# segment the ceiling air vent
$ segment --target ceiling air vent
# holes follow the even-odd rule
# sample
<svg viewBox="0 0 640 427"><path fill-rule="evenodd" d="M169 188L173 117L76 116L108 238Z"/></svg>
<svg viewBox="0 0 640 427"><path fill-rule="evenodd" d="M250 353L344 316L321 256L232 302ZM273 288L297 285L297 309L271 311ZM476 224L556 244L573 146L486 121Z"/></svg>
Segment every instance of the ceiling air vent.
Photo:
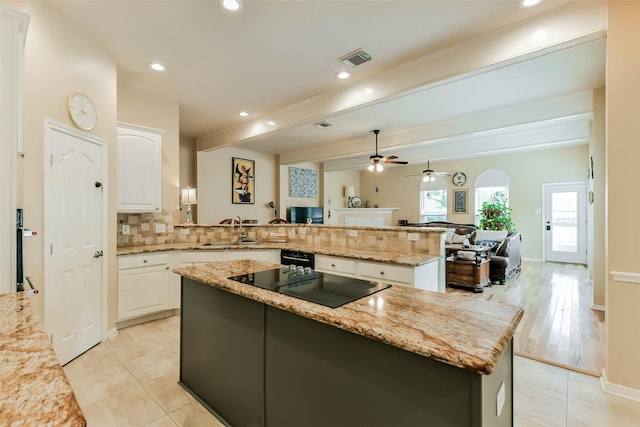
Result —
<svg viewBox="0 0 640 427"><path fill-rule="evenodd" d="M325 120L320 122L314 123L314 126L322 128L326 128L331 126L333 125L332 123Z"/></svg>
<svg viewBox="0 0 640 427"><path fill-rule="evenodd" d="M372 58L370 54L361 49L352 52L338 59L345 64L350 66L355 67L371 60Z"/></svg>

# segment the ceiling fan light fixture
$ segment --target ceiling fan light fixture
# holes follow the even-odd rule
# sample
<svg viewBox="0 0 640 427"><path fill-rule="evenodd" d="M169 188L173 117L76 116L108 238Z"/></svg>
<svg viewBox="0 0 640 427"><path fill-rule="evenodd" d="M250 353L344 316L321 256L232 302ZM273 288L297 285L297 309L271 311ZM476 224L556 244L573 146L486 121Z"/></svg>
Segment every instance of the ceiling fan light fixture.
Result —
<svg viewBox="0 0 640 427"><path fill-rule="evenodd" d="M367 169L372 172L374 169L374 165L372 164L370 164Z"/></svg>
<svg viewBox="0 0 640 427"><path fill-rule="evenodd" d="M525 8L533 7L534 6L540 3L543 0L520 0L520 7Z"/></svg>
<svg viewBox="0 0 640 427"><path fill-rule="evenodd" d="M383 167L381 163L377 163L376 166L376 171L378 172L382 172L384 168Z"/></svg>

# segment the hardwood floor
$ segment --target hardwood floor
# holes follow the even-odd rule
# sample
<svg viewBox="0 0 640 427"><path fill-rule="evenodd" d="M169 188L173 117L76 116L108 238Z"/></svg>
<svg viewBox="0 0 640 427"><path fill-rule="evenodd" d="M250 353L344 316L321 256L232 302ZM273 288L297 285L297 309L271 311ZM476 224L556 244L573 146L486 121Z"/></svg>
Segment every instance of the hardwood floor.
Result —
<svg viewBox="0 0 640 427"><path fill-rule="evenodd" d="M599 377L605 364L605 335L604 312L592 310L590 306L592 299L592 288L586 268L582 265L538 262L523 262L522 272L508 281L505 285L494 285L485 288L483 293L476 294L470 290L447 287L447 292L455 293L473 298L482 298L517 305L524 308L524 316L514 336L514 352L518 355L594 375Z"/></svg>

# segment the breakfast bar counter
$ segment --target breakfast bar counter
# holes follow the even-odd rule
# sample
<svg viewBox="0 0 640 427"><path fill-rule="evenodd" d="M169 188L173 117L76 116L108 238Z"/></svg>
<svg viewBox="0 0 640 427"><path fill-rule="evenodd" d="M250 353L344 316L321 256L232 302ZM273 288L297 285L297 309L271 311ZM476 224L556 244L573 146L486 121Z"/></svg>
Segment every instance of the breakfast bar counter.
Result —
<svg viewBox="0 0 640 427"><path fill-rule="evenodd" d="M506 304L396 286L391 287L334 309L229 279L229 277L279 268L283 266L250 260L213 263L174 269L182 278L181 384L221 419L235 425L266 425L266 416L271 425L352 425L409 425L427 415L441 421L432 425L512 426L512 337L523 314L522 308ZM221 379L211 374L218 365L223 366ZM234 410L234 397L243 396L242 404ZM244 365L234 369L236 363Z"/></svg>
<svg viewBox="0 0 640 427"><path fill-rule="evenodd" d="M0 425L61 426L77 427L85 426L86 422L74 394L50 343L35 313L28 296L24 292L0 295L0 371Z"/></svg>

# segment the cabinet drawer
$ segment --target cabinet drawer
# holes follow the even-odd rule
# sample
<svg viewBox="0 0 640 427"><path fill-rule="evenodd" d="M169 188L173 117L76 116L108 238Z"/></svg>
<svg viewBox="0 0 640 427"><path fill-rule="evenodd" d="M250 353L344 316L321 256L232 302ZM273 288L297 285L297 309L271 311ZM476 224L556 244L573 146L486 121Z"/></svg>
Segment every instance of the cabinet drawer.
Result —
<svg viewBox="0 0 640 427"><path fill-rule="evenodd" d="M360 262L359 267L359 275L363 277L371 278L379 280L386 280L404 283L411 284L413 280L412 274L413 268L409 267L400 266L381 263L364 262Z"/></svg>
<svg viewBox="0 0 640 427"><path fill-rule="evenodd" d="M224 251L222 250L216 251L209 250L205 251L193 251L179 252L179 263L182 265L192 265L211 262L222 261L224 260Z"/></svg>
<svg viewBox="0 0 640 427"><path fill-rule="evenodd" d="M158 265L169 264L169 253L155 253L153 254L144 254L134 255L118 256L118 270L124 269L145 267Z"/></svg>
<svg viewBox="0 0 640 427"><path fill-rule="evenodd" d="M356 275L356 261L354 260L335 257L328 256L316 255L315 258L315 269L330 272L342 273L352 275Z"/></svg>

